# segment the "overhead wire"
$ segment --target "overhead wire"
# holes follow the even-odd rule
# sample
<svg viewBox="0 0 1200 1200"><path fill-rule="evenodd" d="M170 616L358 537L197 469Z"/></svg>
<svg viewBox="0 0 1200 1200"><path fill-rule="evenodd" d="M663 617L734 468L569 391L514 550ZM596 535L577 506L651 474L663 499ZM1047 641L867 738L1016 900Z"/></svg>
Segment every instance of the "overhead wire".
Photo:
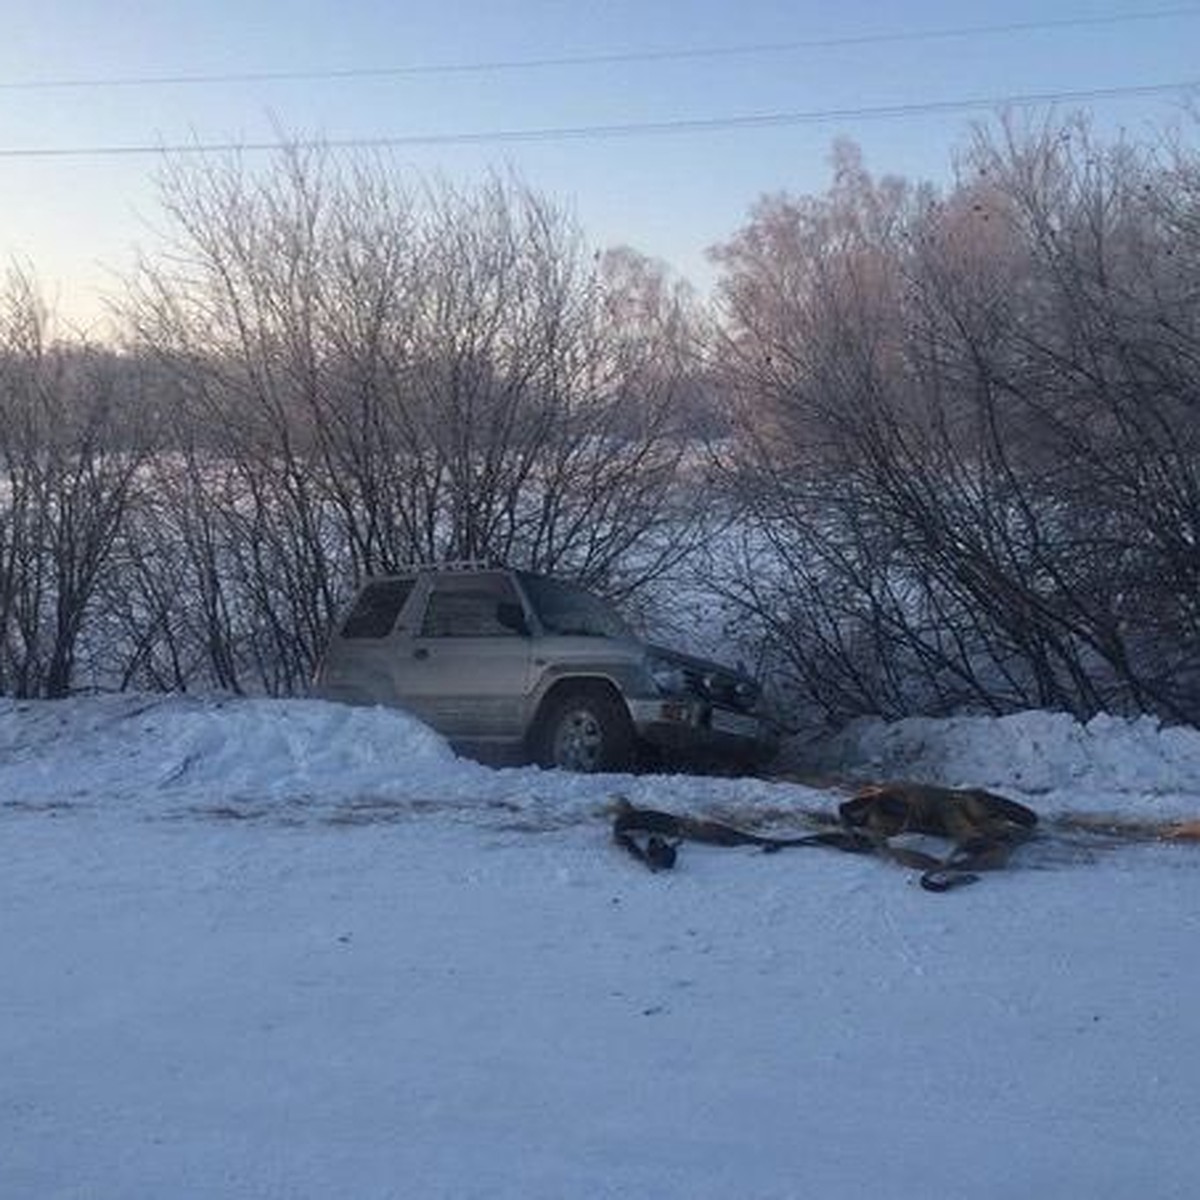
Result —
<svg viewBox="0 0 1200 1200"><path fill-rule="evenodd" d="M958 112L1106 101L1120 98L1200 91L1199 78L1177 82L1013 94L1000 96L866 106L573 126L351 137L320 137L176 142L56 147L0 147L0 159L106 157L278 151L286 148L363 149L466 145L506 142L540 142L697 133L843 121L897 118Z"/></svg>
<svg viewBox="0 0 1200 1200"><path fill-rule="evenodd" d="M853 120L883 119L977 110L1102 101L1125 97L1188 92L1200 87L1200 78L1184 81L880 105L565 126L344 137L277 138L266 140L202 140L66 146L0 147L0 159L36 159L272 151L286 147L385 148L579 140L696 133ZM385 67L112 77L86 79L0 80L0 91L295 81L318 79L344 80L388 76L409 76L722 58L829 48L1099 26L1200 15L1200 6L1190 5L1143 11L841 36L701 48L634 51L519 59Z"/></svg>
<svg viewBox="0 0 1200 1200"><path fill-rule="evenodd" d="M945 27L925 30L903 30L708 47L636 50L535 57L424 64L147 75L122 75L56 79L0 80L0 91L223 85L234 84L430 76L442 74L475 74L547 69L744 57L791 53L799 51L1003 35L1048 30L1076 29L1200 16L1200 6L1188 5L1141 11Z"/></svg>

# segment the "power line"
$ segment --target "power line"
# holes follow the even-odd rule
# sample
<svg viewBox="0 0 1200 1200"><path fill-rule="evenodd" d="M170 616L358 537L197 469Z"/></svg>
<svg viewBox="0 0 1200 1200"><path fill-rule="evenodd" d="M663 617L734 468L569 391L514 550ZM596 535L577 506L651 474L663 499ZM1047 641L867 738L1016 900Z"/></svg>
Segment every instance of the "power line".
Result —
<svg viewBox="0 0 1200 1200"><path fill-rule="evenodd" d="M1034 20L952 27L721 46L552 56L546 57L389 66L206 73L0 81L0 90L86 89L120 87L217 85L221 84L416 77L453 74L492 73L559 68L714 59L791 53L800 51L1002 35L1049 30L1075 29L1200 16L1200 6L1191 5L1140 12Z"/></svg>
<svg viewBox="0 0 1200 1200"><path fill-rule="evenodd" d="M714 132L718 131L943 114L957 112L1099 102L1123 98L1181 93L1200 89L1200 78L1178 82L1077 90L1039 92L990 97L871 106L578 126L361 137L276 139L265 141L225 141L61 147L0 148L0 159L35 159L264 152L288 148L364 149L464 145L510 142L541 142Z"/></svg>

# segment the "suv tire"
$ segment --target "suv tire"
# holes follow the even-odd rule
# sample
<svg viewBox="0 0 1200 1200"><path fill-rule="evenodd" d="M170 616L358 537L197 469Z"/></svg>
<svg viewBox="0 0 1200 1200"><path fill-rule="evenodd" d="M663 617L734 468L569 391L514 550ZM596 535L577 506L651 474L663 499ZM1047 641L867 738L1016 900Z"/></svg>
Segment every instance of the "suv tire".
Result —
<svg viewBox="0 0 1200 1200"><path fill-rule="evenodd" d="M602 684L579 684L567 686L552 694L539 714L533 735L534 757L541 766L587 773L631 770L636 761L636 737L625 704Z"/></svg>

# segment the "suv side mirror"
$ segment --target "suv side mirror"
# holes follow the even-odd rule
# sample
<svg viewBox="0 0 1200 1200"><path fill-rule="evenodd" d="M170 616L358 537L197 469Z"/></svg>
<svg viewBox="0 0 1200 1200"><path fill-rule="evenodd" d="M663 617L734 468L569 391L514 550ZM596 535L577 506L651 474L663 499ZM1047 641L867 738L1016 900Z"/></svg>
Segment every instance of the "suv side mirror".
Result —
<svg viewBox="0 0 1200 1200"><path fill-rule="evenodd" d="M529 630L521 604L510 601L502 601L497 604L496 615L497 622L504 628L522 636L528 636Z"/></svg>

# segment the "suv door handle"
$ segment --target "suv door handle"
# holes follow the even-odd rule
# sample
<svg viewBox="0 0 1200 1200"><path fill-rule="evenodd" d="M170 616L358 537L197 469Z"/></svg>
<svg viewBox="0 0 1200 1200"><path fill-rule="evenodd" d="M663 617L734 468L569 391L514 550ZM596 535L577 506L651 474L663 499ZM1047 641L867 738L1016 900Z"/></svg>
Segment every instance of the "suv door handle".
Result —
<svg viewBox="0 0 1200 1200"><path fill-rule="evenodd" d="M427 659L429 656L429 650L424 647L419 647L413 650L413 657L419 659Z"/></svg>

